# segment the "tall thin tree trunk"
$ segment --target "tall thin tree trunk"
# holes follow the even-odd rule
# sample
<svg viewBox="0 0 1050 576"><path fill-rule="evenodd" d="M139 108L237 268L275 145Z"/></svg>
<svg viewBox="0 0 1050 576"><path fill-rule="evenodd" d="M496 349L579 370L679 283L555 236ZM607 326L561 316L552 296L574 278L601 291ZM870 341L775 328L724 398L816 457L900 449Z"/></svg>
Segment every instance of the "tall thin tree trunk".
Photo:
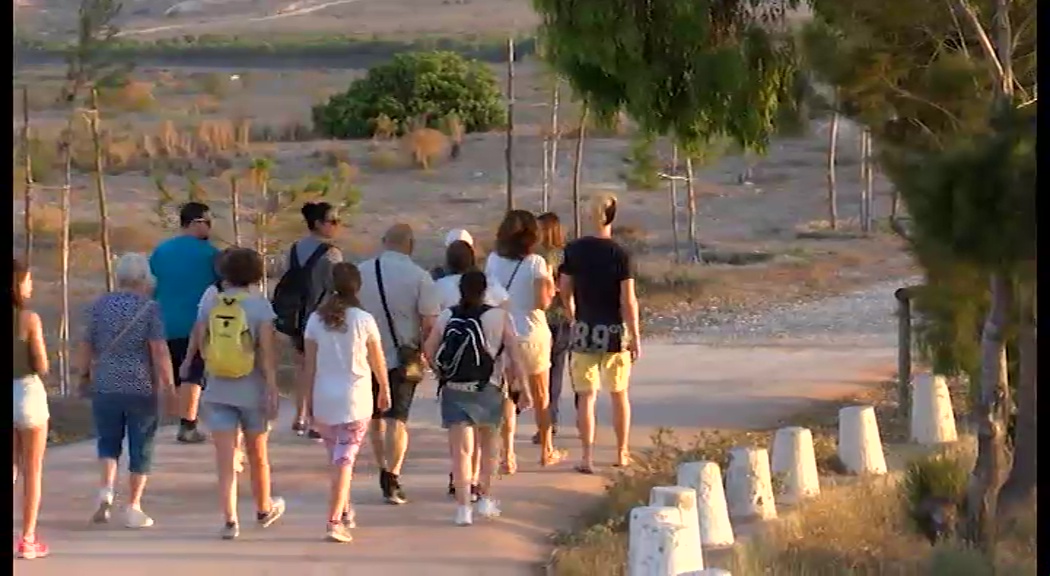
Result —
<svg viewBox="0 0 1050 576"><path fill-rule="evenodd" d="M542 169L541 192L541 212L547 212L549 208L550 174L550 157L551 135L544 133L542 140Z"/></svg>
<svg viewBox="0 0 1050 576"><path fill-rule="evenodd" d="M671 177L669 180L670 192L670 210L674 259L676 263L681 262L680 251L680 239L678 205L678 191L677 174L679 162L677 144L672 144Z"/></svg>
<svg viewBox="0 0 1050 576"><path fill-rule="evenodd" d="M103 171L103 154L100 130L100 110L99 112L97 89L91 88L91 110L89 123L92 134L92 139L94 151L94 160L95 180L100 222L100 240L103 257L107 291L113 291L114 285L112 254L110 243L108 212L108 206Z"/></svg>
<svg viewBox="0 0 1050 576"><path fill-rule="evenodd" d="M685 164L686 170L687 201L688 235L692 253L691 258L694 263L703 263L701 248L697 235L697 223L696 200L695 185L692 158L687 155Z"/></svg>
<svg viewBox="0 0 1050 576"><path fill-rule="evenodd" d="M874 161L873 142L870 129L865 129L867 159L864 184L865 192L864 196L866 203L865 213L866 219L866 232L871 233L874 228L874 202L873 183L875 162Z"/></svg>
<svg viewBox="0 0 1050 576"><path fill-rule="evenodd" d="M234 245L241 246L240 216L241 216L239 178L233 173L230 177L231 207L231 217L234 241Z"/></svg>
<svg viewBox="0 0 1050 576"><path fill-rule="evenodd" d="M869 156L868 155L868 145L867 130L862 130L860 134L860 187L859 222L860 228L862 233L868 233L868 219L867 214L868 204L866 195L867 191L866 185Z"/></svg>
<svg viewBox="0 0 1050 576"><path fill-rule="evenodd" d="M995 505L1006 464L1005 435L1006 420L1005 416L1008 393L1008 383L1005 379L1005 333L1011 301L1010 284L1002 273L995 272L990 279L991 305L985 320L981 341L981 377L979 398L974 408L973 419L976 427L978 455L968 488L966 538L972 543L980 546L987 552L991 552L994 546L995 534Z"/></svg>
<svg viewBox="0 0 1050 576"><path fill-rule="evenodd" d="M514 119L515 90L514 83L515 76L514 67L515 54L514 39L510 36L507 43L507 124L505 154L506 182L506 211L514 210L513 173L513 159Z"/></svg>
<svg viewBox="0 0 1050 576"><path fill-rule="evenodd" d="M61 297L61 316L59 328L59 366L60 390L62 395L67 395L71 392L70 385L70 348L69 344L70 322L69 289L69 262L70 240L71 200L71 182L72 160L71 155L72 121L70 121L61 146L64 168L64 181L60 198L61 214L60 265L61 271L60 281Z"/></svg>
<svg viewBox="0 0 1050 576"><path fill-rule="evenodd" d="M1012 284L1002 270L993 270L990 277L991 302L986 318L981 341L981 396L974 413L977 428L978 455L968 486L966 536L969 542L982 548L986 554L994 556L997 523L996 518L996 505L1006 465L1005 431L1009 407L1007 383L1003 377L1005 358L1001 351L1005 349L1005 332L1012 303ZM1014 86L1011 51L1013 42L1009 14L1009 0L996 0L993 19L994 57L999 61L1000 71L993 106L993 115L998 114L1011 105Z"/></svg>
<svg viewBox="0 0 1050 576"><path fill-rule="evenodd" d="M574 238L579 238L582 233L580 206L580 193L585 136L586 132L585 128L588 120L589 112L589 104L584 100L581 114L578 133L578 137L575 154L573 174L572 199L573 218L574 226Z"/></svg>
<svg viewBox="0 0 1050 576"><path fill-rule="evenodd" d="M1009 475L998 497L997 509L999 522L1034 506L1037 488L1037 326L1034 303L1034 286L1027 288L1025 296L1022 300L1018 331L1018 347L1019 365L1016 402L1017 408L1013 460Z"/></svg>
<svg viewBox="0 0 1050 576"><path fill-rule="evenodd" d="M25 188L23 192L24 216L24 254L23 258L27 267L31 267L34 240L33 217L33 176L31 152L31 136L28 87L23 85L22 94L23 120L22 143Z"/></svg>
<svg viewBox="0 0 1050 576"><path fill-rule="evenodd" d="M261 193L263 204L263 208L260 214L260 226L257 227L257 234L258 250L264 262L263 271L263 275L261 284L263 293L268 295L268 274L267 251L267 229L270 218L270 198L268 186L268 177L261 182Z"/></svg>
<svg viewBox="0 0 1050 576"><path fill-rule="evenodd" d="M550 155L548 172L549 176L549 186L553 188L556 187L557 179L557 168L558 146L560 135L559 117L560 95L560 78L556 77L552 95L550 126L550 148L549 153ZM545 197L544 206L544 210L549 211L549 195Z"/></svg>
<svg viewBox="0 0 1050 576"><path fill-rule="evenodd" d="M832 117L829 132L829 138L827 162L827 193L829 226L831 230L838 230L837 190L836 189L836 162L837 144L839 128L839 116L836 112Z"/></svg>
<svg viewBox="0 0 1050 576"><path fill-rule="evenodd" d="M892 195L891 211L890 218L890 223L896 223L898 219L900 211L901 205L901 196L898 189L894 188Z"/></svg>

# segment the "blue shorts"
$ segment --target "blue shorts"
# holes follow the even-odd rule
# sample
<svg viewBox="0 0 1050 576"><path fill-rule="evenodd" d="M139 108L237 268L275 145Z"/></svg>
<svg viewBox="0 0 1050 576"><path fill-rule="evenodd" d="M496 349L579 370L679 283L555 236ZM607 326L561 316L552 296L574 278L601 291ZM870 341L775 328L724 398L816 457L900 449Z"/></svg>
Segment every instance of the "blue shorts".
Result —
<svg viewBox="0 0 1050 576"><path fill-rule="evenodd" d="M130 473L143 475L148 474L151 469L155 437L159 422L159 412L156 396L136 396L120 394L96 394L92 401L92 409L97 440L97 456L101 459L120 460L124 438L127 437L129 468Z"/></svg>
<svg viewBox="0 0 1050 576"><path fill-rule="evenodd" d="M498 427L502 425L504 395L501 388L490 384L477 391L470 391L451 389L454 385L449 384L444 386L441 392L440 407L442 427L447 429L454 425L460 424L475 427Z"/></svg>
<svg viewBox="0 0 1050 576"><path fill-rule="evenodd" d="M202 402L202 413L204 422L209 430L213 432L230 432L240 430L247 434L260 434L270 431L270 423L264 411L260 408L249 408L210 402Z"/></svg>

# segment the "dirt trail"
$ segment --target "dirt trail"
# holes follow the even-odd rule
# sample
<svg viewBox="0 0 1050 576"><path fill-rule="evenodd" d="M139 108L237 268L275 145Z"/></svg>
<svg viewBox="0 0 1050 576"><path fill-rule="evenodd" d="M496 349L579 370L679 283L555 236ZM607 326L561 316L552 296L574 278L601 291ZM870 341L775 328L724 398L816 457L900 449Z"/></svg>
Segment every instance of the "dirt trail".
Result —
<svg viewBox="0 0 1050 576"><path fill-rule="evenodd" d="M356 2L360 0L333 0L312 5L308 0L300 2L294 2L279 9L276 13L267 15L247 18L228 18L204 20L196 20L191 22L146 28L125 30L118 33L121 37L150 34L190 28L198 29L220 26L226 24L237 24L267 22L310 14L328 8Z"/></svg>

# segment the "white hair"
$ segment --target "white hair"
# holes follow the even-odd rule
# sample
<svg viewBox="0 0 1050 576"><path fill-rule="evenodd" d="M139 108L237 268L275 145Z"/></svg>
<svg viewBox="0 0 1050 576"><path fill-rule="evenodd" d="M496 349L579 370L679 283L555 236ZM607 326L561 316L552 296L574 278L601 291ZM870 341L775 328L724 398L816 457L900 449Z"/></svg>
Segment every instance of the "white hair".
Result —
<svg viewBox="0 0 1050 576"><path fill-rule="evenodd" d="M118 286L127 287L134 285L142 285L151 286L155 284L155 278L151 272L148 258L144 254L138 253L126 253L117 260L114 271L116 282Z"/></svg>

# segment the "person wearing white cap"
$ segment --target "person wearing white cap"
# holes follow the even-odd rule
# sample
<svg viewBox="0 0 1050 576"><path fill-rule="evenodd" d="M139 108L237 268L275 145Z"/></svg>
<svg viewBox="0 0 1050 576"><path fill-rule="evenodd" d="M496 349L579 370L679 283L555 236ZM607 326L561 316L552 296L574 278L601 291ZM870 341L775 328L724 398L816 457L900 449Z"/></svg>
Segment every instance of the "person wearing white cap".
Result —
<svg viewBox="0 0 1050 576"><path fill-rule="evenodd" d="M446 249L454 243L458 241L466 242L472 249L474 246L474 241L472 235L464 229L458 228L451 230L446 234L444 244ZM436 281L448 275L453 274L446 265L440 265L431 270L432 279Z"/></svg>

